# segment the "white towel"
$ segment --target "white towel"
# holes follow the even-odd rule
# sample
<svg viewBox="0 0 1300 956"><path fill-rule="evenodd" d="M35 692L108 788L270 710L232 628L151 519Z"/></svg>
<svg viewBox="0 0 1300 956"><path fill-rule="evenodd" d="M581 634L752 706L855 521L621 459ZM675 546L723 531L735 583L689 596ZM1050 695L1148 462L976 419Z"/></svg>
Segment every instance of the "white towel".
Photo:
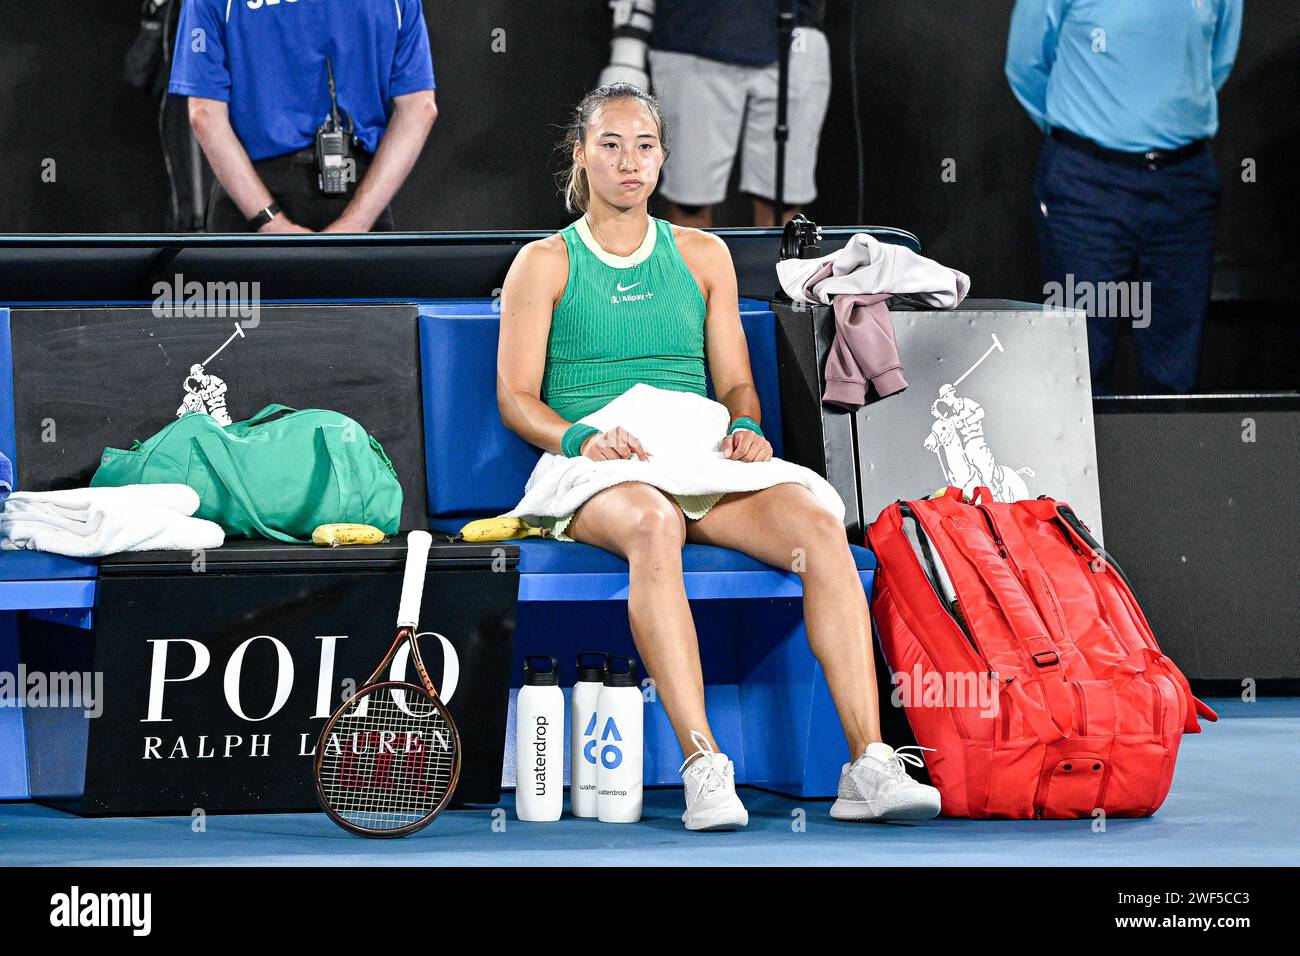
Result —
<svg viewBox="0 0 1300 956"><path fill-rule="evenodd" d="M126 551L211 549L224 544L224 530L214 522L190 517L199 508L199 497L193 489L181 484L152 484L117 487L84 488L45 492L18 492L11 495L0 515L0 550L35 550L75 557L99 557Z"/></svg>
<svg viewBox="0 0 1300 956"><path fill-rule="evenodd" d="M853 235L842 249L816 259L785 259L777 263L778 278L783 290L795 301L828 304L835 295L870 294L890 294L918 305L936 309L954 309L965 297L971 285L967 275L916 253L904 246L881 242L870 234L862 233ZM833 265L831 273L817 282L811 298L804 287L828 262Z"/></svg>
<svg viewBox="0 0 1300 956"><path fill-rule="evenodd" d="M745 462L724 458L720 448L731 418L726 406L698 394L660 389L641 382L596 411L579 420L604 432L621 426L639 440L650 457L647 462L637 458L597 462L583 456L569 458L557 453L543 453L526 483L524 496L516 507L501 517L521 517L533 524L540 517L569 515L597 492L626 481L645 482L673 494L698 495L722 492L758 490L792 481L809 489L821 504L843 521L846 506L834 488L821 476L807 467L775 458L762 462Z"/></svg>

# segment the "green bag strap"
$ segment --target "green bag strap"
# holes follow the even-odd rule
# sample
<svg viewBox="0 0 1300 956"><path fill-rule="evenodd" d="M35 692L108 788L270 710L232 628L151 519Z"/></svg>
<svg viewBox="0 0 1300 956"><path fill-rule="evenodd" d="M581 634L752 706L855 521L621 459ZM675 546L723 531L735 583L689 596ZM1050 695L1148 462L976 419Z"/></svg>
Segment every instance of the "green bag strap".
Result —
<svg viewBox="0 0 1300 956"><path fill-rule="evenodd" d="M371 449L378 457L389 471L396 477L396 469L380 442L372 435L368 435Z"/></svg>
<svg viewBox="0 0 1300 956"><path fill-rule="evenodd" d="M339 492L341 506L352 500L354 489L354 473L350 459L342 448L341 428L330 426L318 426L318 430L322 437L327 451L330 457ZM360 521L360 516L346 516L339 519L343 521Z"/></svg>
<svg viewBox="0 0 1300 956"><path fill-rule="evenodd" d="M266 406L249 419L242 423L249 426L261 424L266 420L283 414L294 413L298 411L297 409L280 404L273 403Z"/></svg>
<svg viewBox="0 0 1300 956"><path fill-rule="evenodd" d="M243 509L259 532L270 539L288 543L310 543L305 539L299 539L266 525L243 483L236 466L225 444L209 433L201 433L193 437L195 443L211 469L214 477L222 483ZM217 461L226 466L224 471L217 471Z"/></svg>

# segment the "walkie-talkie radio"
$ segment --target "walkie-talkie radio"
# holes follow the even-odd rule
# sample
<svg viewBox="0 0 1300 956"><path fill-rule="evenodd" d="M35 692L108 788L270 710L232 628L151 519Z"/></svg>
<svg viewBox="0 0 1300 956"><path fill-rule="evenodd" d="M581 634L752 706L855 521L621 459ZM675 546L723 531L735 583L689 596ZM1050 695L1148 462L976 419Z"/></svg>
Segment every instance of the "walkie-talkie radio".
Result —
<svg viewBox="0 0 1300 956"><path fill-rule="evenodd" d="M355 180L355 162L352 158L352 146L355 141L353 121L350 114L343 110L349 124L345 130L340 121L340 111L337 103L332 65L327 58L327 67L331 105L331 111L317 131L315 138L315 148L318 171L318 185L323 194L342 194L347 192L347 182Z"/></svg>

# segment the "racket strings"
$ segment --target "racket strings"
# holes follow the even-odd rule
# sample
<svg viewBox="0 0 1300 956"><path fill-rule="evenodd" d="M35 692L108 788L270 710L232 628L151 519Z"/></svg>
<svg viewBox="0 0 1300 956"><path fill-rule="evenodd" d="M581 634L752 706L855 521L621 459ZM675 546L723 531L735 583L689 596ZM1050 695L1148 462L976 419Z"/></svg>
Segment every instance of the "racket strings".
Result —
<svg viewBox="0 0 1300 956"><path fill-rule="evenodd" d="M334 722L328 737L319 744L324 748L319 773L321 791L331 809L351 825L374 832L386 832L413 825L439 810L453 784L456 770L456 733L444 710L424 692L413 687L380 687L365 693Z"/></svg>

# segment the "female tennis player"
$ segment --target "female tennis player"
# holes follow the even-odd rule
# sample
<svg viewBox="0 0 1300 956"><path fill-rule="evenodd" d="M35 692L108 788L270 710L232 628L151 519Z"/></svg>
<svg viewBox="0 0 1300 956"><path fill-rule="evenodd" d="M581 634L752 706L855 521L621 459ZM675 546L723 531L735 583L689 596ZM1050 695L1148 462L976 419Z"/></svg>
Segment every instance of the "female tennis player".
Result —
<svg viewBox="0 0 1300 956"><path fill-rule="evenodd" d="M602 430L576 422L639 384L705 396L705 355L718 401L730 412L731 427L717 445L723 457L746 464L772 460L773 448L761 432L761 413L738 308L737 282L728 247L715 235L652 218L646 209L668 151L660 108L653 97L632 85L614 83L589 93L576 108L566 137L567 205L581 218L557 234L522 248L503 285L497 388L500 414L506 426L534 445L558 455L603 461L637 458L647 462L656 452L623 426ZM545 520L555 538L595 544L624 558L630 566L629 619L635 642L684 752L685 827L697 830L743 828L749 817L735 790L733 764L718 748L707 718L698 642L683 582L682 547L687 540L736 549L777 568L798 571L803 583L803 608L810 645L825 673L853 758L843 769L832 817L853 820L929 819L940 811L939 793L908 777L904 762L920 766L920 757L882 743L867 602L842 522L804 485L788 481L755 491L676 496L643 481L622 481L592 495L572 514ZM626 307L638 309L629 325Z"/></svg>

